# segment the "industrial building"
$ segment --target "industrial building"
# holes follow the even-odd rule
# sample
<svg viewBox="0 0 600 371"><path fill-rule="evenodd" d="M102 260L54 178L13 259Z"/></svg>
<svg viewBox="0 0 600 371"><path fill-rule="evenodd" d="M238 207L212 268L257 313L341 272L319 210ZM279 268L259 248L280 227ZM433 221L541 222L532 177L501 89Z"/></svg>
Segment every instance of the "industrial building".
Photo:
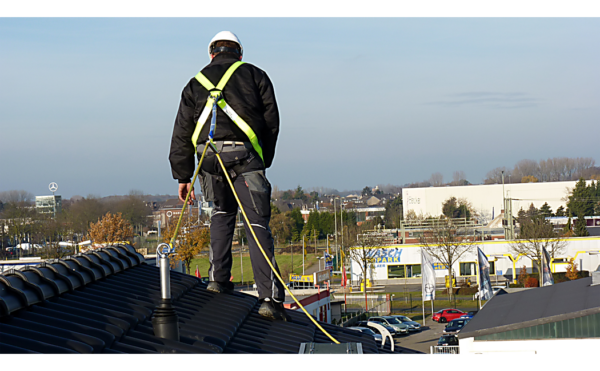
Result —
<svg viewBox="0 0 600 371"><path fill-rule="evenodd" d="M406 220L407 213L414 212L416 216L432 216L436 217L442 214L442 204L451 197L468 201L476 212L485 220L491 221L504 210L504 198L510 199L514 216L522 207L525 211L532 203L537 209L547 202L554 212L561 206L565 208L567 197L575 186L576 181L564 181L559 182L529 183L457 186L414 188L403 188L402 192L403 214ZM593 180L588 180L585 184L590 185Z"/></svg>

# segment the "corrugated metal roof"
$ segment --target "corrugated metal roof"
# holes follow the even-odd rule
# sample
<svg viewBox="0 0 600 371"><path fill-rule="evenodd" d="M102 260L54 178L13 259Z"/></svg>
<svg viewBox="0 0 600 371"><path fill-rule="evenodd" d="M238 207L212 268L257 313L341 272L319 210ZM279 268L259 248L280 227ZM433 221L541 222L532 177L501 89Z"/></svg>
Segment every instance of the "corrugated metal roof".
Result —
<svg viewBox="0 0 600 371"><path fill-rule="evenodd" d="M156 305L160 302L160 273L158 267L145 264L143 256L127 245L117 245L60 260L48 261L21 271L9 271L0 276L0 353L298 353L301 342L331 343L329 339L301 312L288 311L292 322L274 321L262 318L258 313L259 304L256 297L237 292L229 295L209 292L199 278L171 271L171 290L174 308L179 318L180 341L168 340L154 336L151 318ZM380 350L371 336L324 323L320 324L339 342L361 342L365 353L390 353L389 345Z"/></svg>

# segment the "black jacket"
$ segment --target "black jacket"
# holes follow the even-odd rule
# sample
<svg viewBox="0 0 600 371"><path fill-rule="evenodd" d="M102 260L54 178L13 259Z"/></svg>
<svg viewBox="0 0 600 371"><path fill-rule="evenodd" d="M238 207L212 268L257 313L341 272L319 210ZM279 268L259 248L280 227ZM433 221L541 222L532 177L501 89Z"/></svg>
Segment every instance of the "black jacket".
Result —
<svg viewBox="0 0 600 371"><path fill-rule="evenodd" d="M279 115L273 86L267 74L262 70L248 63L243 63L233 74L223 90L223 98L233 109L254 131L262 148L265 167L270 167L274 156L276 142L279 130ZM193 77L183 90L180 104L173 131L169 159L174 179L178 179L180 183L189 183L195 169L194 162L195 150L191 140L194 131L198 120L205 106L209 92ZM238 141L249 142L248 138L221 109L217 107L217 122L213 140ZM237 59L226 53L217 55L201 72L216 86L226 71ZM212 113L202 128L197 144L202 144L207 141Z"/></svg>

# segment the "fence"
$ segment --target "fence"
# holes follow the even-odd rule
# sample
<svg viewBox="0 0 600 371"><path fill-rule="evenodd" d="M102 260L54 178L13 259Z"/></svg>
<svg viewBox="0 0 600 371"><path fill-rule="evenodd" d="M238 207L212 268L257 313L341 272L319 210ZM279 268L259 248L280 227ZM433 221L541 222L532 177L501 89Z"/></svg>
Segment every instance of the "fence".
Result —
<svg viewBox="0 0 600 371"><path fill-rule="evenodd" d="M458 346L431 346L430 349L430 354L460 354L459 348L461 348Z"/></svg>
<svg viewBox="0 0 600 371"><path fill-rule="evenodd" d="M391 304L389 294L379 294L375 295L367 295L368 310L365 310L365 299L364 295L346 295L346 303L342 316L341 325L344 327L350 326L359 321L368 319L370 317L390 314L390 306ZM343 298L343 296L333 294L333 299L339 300Z"/></svg>
<svg viewBox="0 0 600 371"><path fill-rule="evenodd" d="M366 299L364 294L352 295L345 295L346 312L378 312L378 314L390 314L390 298L389 294L367 294ZM334 294L332 299L339 300L344 299L344 296L339 294ZM366 304L367 308L364 308Z"/></svg>

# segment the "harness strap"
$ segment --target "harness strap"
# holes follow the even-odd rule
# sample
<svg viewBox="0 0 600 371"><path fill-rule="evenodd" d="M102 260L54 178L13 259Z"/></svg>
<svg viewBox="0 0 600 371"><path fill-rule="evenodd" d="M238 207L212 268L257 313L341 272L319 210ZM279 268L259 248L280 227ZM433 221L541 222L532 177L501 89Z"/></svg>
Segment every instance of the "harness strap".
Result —
<svg viewBox="0 0 600 371"><path fill-rule="evenodd" d="M195 77L201 85L210 92L209 97L197 123L196 127L192 136L192 141L195 148L197 148L197 143L200 133L210 114L216 100L217 104L238 127L245 133L253 147L264 163L262 148L255 133L252 129L225 101L222 97L221 92L237 68L245 62L238 61L231 65L222 77L216 87L200 71Z"/></svg>

